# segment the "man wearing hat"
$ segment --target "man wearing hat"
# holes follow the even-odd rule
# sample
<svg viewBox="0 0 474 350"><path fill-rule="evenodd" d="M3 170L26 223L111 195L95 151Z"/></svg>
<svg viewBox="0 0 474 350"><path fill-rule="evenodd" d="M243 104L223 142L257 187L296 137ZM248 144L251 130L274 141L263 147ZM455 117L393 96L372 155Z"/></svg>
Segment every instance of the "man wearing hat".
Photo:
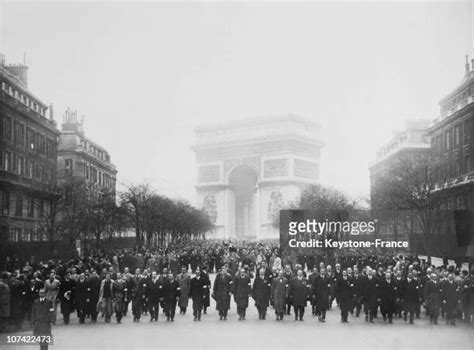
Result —
<svg viewBox="0 0 474 350"><path fill-rule="evenodd" d="M214 282L213 297L216 301L216 308L219 312L220 320L227 320L227 313L230 308L230 296L233 290L233 279L231 275L227 271L227 265L223 265L216 277Z"/></svg>
<svg viewBox="0 0 474 350"><path fill-rule="evenodd" d="M184 265L183 265L181 269L181 273L177 275L176 279L179 285L180 291L179 308L180 306L180 314L185 314L187 309L189 297L191 276L187 273L188 267Z"/></svg>
<svg viewBox="0 0 474 350"><path fill-rule="evenodd" d="M198 266L196 269L196 276L191 279L190 286L190 295L192 299L193 303L193 309L194 321L201 321L201 315L203 307L205 295L205 288L207 280L201 276L201 271Z"/></svg>
<svg viewBox="0 0 474 350"><path fill-rule="evenodd" d="M32 311L33 335L38 336L51 336L51 326L54 320L53 315L54 309L53 302L47 299L46 298L46 292L44 288L39 291L39 299L34 300ZM40 343L40 350L48 349L48 343L45 341Z"/></svg>

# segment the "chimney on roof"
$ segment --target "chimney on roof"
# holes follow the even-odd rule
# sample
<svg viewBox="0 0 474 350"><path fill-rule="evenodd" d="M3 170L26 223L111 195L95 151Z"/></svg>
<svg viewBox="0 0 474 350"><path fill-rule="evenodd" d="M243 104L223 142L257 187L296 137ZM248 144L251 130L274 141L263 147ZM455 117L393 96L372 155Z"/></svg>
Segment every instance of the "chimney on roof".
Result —
<svg viewBox="0 0 474 350"><path fill-rule="evenodd" d="M71 131L75 132L79 134L84 134L83 123L83 119L80 121L78 121L77 116L77 111L72 110L68 107L66 111L64 112L63 119L62 130L65 131Z"/></svg>
<svg viewBox="0 0 474 350"><path fill-rule="evenodd" d="M471 60L471 70L474 71L474 58L472 59Z"/></svg>
<svg viewBox="0 0 474 350"><path fill-rule="evenodd" d="M5 60L6 62L5 55L2 53L0 53L0 67L4 67L5 65Z"/></svg>
<svg viewBox="0 0 474 350"><path fill-rule="evenodd" d="M469 57L468 55L465 55L465 73L468 74L470 72Z"/></svg>
<svg viewBox="0 0 474 350"><path fill-rule="evenodd" d="M5 66L4 66L7 70L10 73L18 78L25 87L28 87L28 68L29 67L24 64L9 64Z"/></svg>

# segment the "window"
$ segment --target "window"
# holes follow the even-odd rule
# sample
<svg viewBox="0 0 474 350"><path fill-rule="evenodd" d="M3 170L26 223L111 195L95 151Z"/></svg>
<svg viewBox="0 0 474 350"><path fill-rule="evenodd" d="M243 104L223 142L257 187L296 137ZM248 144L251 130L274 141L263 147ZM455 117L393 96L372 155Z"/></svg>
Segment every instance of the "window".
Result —
<svg viewBox="0 0 474 350"><path fill-rule="evenodd" d="M9 241L14 242L18 242L20 240L21 236L21 232L22 232L21 228L12 228L10 231L9 237Z"/></svg>
<svg viewBox="0 0 474 350"><path fill-rule="evenodd" d="M464 140L464 144L468 144L469 143L470 135L469 125L469 121L468 119L464 121L463 126L464 124L463 128Z"/></svg>
<svg viewBox="0 0 474 350"><path fill-rule="evenodd" d="M456 210L461 210L465 209L465 202L463 196L460 195L456 197Z"/></svg>
<svg viewBox="0 0 474 350"><path fill-rule="evenodd" d="M456 159L455 162L455 175L454 173L455 177L456 177L460 176L461 172L461 163L459 159Z"/></svg>
<svg viewBox="0 0 474 350"><path fill-rule="evenodd" d="M97 183L97 169L93 168L91 170L91 180L93 183Z"/></svg>
<svg viewBox="0 0 474 350"><path fill-rule="evenodd" d="M39 134L37 135L38 147L38 152L41 154L45 154L45 139L44 135Z"/></svg>
<svg viewBox="0 0 474 350"><path fill-rule="evenodd" d="M7 140L12 140L12 119L9 117L5 116L3 117L4 123L4 138Z"/></svg>
<svg viewBox="0 0 474 350"><path fill-rule="evenodd" d="M34 217L34 211L35 199L31 197L28 197L27 208L28 209L27 211L28 217Z"/></svg>
<svg viewBox="0 0 474 350"><path fill-rule="evenodd" d="M40 166L37 164L35 164L34 171L34 179L36 180L40 180Z"/></svg>
<svg viewBox="0 0 474 350"><path fill-rule="evenodd" d="M23 199L21 195L17 195L16 198L15 211L15 215L18 216L22 216L23 206Z"/></svg>
<svg viewBox="0 0 474 350"><path fill-rule="evenodd" d="M43 229L39 228L37 231L38 240L41 241L46 241L47 238L45 233Z"/></svg>
<svg viewBox="0 0 474 350"><path fill-rule="evenodd" d="M437 135L439 136L436 136L436 151L438 155L441 155L442 151L442 148L441 135Z"/></svg>
<svg viewBox="0 0 474 350"><path fill-rule="evenodd" d="M449 151L450 147L450 131L446 131L445 134L445 151Z"/></svg>
<svg viewBox="0 0 474 350"><path fill-rule="evenodd" d="M464 173L469 173L471 171L471 167L470 156L468 155L467 154L464 158Z"/></svg>
<svg viewBox="0 0 474 350"><path fill-rule="evenodd" d="M65 159L65 175L72 175L73 169L73 160L71 159Z"/></svg>
<svg viewBox="0 0 474 350"><path fill-rule="evenodd" d="M89 164L85 164L85 176L86 180L89 180L90 178L90 168Z"/></svg>
<svg viewBox="0 0 474 350"><path fill-rule="evenodd" d="M4 152L4 162L3 166L4 170L9 171L11 171L12 167L11 160L11 153L9 152Z"/></svg>
<svg viewBox="0 0 474 350"><path fill-rule="evenodd" d="M25 144L24 125L20 123L16 123L15 130L15 140L16 144L20 146L24 146Z"/></svg>
<svg viewBox="0 0 474 350"><path fill-rule="evenodd" d="M9 215L9 209L10 203L9 196L9 192L5 191L0 191L0 215Z"/></svg>
<svg viewBox="0 0 474 350"><path fill-rule="evenodd" d="M39 199L38 202L38 216L39 218L43 218L44 216L44 209L45 205L44 207L45 200L43 199Z"/></svg>
<svg viewBox="0 0 474 350"><path fill-rule="evenodd" d="M34 170L35 164L33 161L30 161L28 162L27 177L32 178L33 178L34 174Z"/></svg>
<svg viewBox="0 0 474 350"><path fill-rule="evenodd" d="M25 173L25 159L22 157L18 157L17 164L17 174L20 175L24 175Z"/></svg>
<svg viewBox="0 0 474 350"><path fill-rule="evenodd" d="M37 179L42 182L46 181L45 180L45 167L42 165L41 164L38 168L38 175Z"/></svg>
<svg viewBox="0 0 474 350"><path fill-rule="evenodd" d="M22 240L22 241L29 242L27 241L31 241L31 235L32 229L25 229L24 231L23 229Z"/></svg>
<svg viewBox="0 0 474 350"><path fill-rule="evenodd" d="M27 145L28 149L33 150L37 149L36 148L36 145L35 134L34 130L27 128Z"/></svg>
<svg viewBox="0 0 474 350"><path fill-rule="evenodd" d="M48 138L46 141L46 153L47 157L55 157L54 152L54 144L53 140L52 140Z"/></svg>
<svg viewBox="0 0 474 350"><path fill-rule="evenodd" d="M49 168L47 168L45 173L46 175L45 181L48 182L53 180L53 173L51 169Z"/></svg>
<svg viewBox="0 0 474 350"><path fill-rule="evenodd" d="M454 139L455 147L458 147L460 143L460 126L458 125L456 125L454 129Z"/></svg>

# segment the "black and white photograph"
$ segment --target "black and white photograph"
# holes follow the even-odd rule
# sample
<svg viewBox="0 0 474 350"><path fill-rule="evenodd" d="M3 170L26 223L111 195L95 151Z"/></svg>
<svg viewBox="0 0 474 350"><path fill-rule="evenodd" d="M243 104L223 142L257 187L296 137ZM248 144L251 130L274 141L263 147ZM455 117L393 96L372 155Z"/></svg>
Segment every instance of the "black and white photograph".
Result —
<svg viewBox="0 0 474 350"><path fill-rule="evenodd" d="M292 0L167 0L0 0L0 349L58 349L309 349L472 350L474 346L474 1Z"/></svg>

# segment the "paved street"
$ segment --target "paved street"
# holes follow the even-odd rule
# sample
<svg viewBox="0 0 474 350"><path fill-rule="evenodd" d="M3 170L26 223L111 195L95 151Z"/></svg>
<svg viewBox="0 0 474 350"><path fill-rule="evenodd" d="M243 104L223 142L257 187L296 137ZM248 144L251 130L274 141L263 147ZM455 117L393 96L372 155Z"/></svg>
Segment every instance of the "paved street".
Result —
<svg viewBox="0 0 474 350"><path fill-rule="evenodd" d="M104 324L101 318L96 325L90 324L88 319L84 325L79 325L75 316L69 326L63 325L58 316L59 324L53 330L55 344L52 349L106 349L221 348L321 348L408 349L474 349L474 330L463 323L455 327L447 326L442 320L438 326L430 325L426 319L416 320L414 326L408 325L401 319L396 319L393 325L386 324L379 318L372 324L365 323L364 318L350 317L348 325L340 323L339 310L334 308L328 312L326 324L319 323L316 317L311 316L310 309L306 309L307 313L304 322L295 322L293 316L287 316L283 322L276 322L271 308L265 321L260 320L252 302L247 314L247 321L239 321L234 303L227 321L220 321L213 302L207 315L203 315L201 322L195 322L189 309L186 315L177 315L174 323L166 322L166 318L161 313L157 323L150 323L148 316L144 315L139 323L133 323L130 313L121 323ZM18 346L8 346L7 349L26 349L32 347Z"/></svg>

